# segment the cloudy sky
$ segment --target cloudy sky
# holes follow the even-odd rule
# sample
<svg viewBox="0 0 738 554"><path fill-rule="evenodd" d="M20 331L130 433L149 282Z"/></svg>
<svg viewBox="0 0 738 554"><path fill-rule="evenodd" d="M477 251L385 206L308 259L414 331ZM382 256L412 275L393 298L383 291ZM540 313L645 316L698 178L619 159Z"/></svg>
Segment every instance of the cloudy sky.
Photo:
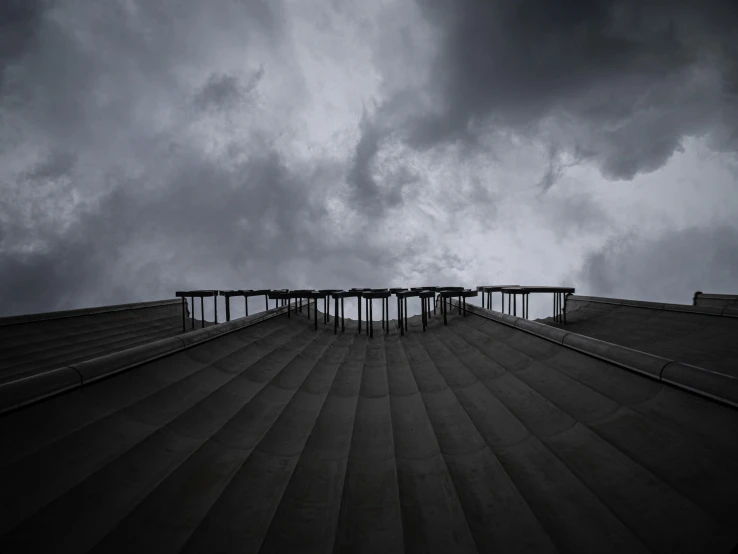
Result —
<svg viewBox="0 0 738 554"><path fill-rule="evenodd" d="M731 0L284 0L5 0L0 3L0 316L171 297L175 290L195 288L330 288L507 283L573 285L579 293L689 303L695 290L738 293L738 3ZM550 300L531 304L533 315L548 315Z"/></svg>

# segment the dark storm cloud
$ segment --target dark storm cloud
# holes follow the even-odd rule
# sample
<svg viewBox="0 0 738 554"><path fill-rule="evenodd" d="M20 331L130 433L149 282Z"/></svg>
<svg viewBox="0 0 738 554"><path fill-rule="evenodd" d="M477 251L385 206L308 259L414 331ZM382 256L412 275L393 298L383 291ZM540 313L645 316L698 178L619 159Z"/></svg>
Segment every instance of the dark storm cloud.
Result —
<svg viewBox="0 0 738 554"><path fill-rule="evenodd" d="M360 135L356 144L347 177L347 181L350 187L352 204L355 209L372 220L380 216L386 211L402 204L403 200L402 192L405 187L418 181L418 176L405 166L391 169L384 171L380 177L375 177L375 165L379 151L383 142L398 138L393 132L393 128L382 118L370 118L365 111L359 126Z"/></svg>
<svg viewBox="0 0 738 554"><path fill-rule="evenodd" d="M8 65L19 60L24 54L34 40L41 21L42 16L49 3L45 0L3 0L0 4L0 90L2 90L5 70Z"/></svg>
<svg viewBox="0 0 738 554"><path fill-rule="evenodd" d="M695 291L718 293L734 293L738 282L738 230L732 227L722 226L714 228L696 227L666 233L650 238L627 235L612 239L606 246L587 255L581 269L572 277L580 294L619 297L657 301L690 303Z"/></svg>
<svg viewBox="0 0 738 554"><path fill-rule="evenodd" d="M264 75L264 67L262 66L250 76L245 84L238 75L214 74L195 96L194 101L195 106L201 109L213 108L218 109L230 109L243 104L255 90Z"/></svg>
<svg viewBox="0 0 738 554"><path fill-rule="evenodd" d="M732 100L738 92L735 55L728 40L735 26L733 4L706 3L714 10L702 14L689 3L581 2L420 2L442 40L404 44L404 30L385 41L378 24L376 58L394 56L381 87L388 98L361 120L359 137L348 156L338 144L315 144L315 137L336 136L337 120L359 102L330 94L315 100L308 71L327 81L344 78L341 63L322 65L317 47L315 57L297 55L298 49L310 48L310 22L288 20L281 3L264 0L82 2L65 3L5 1L0 9L0 302L1 315L168 297L178 288L395 286L456 283L473 264L457 246L467 229L497 227L500 205L516 214L517 203L473 166L482 151L487 162L510 147L510 136L525 136L551 147L539 184L544 208L531 214L561 239L577 233L602 233L610 221L585 194L567 197L559 186L569 165L594 161L606 176L624 178L660 167L688 134L706 133L715 149L738 150ZM414 165L413 148L449 147L428 172L452 176L424 199L425 175ZM604 289L612 270L607 254L594 253L581 275ZM429 80L422 85L424 55L431 64ZM374 87L376 69L368 64L366 84Z"/></svg>
<svg viewBox="0 0 738 554"><path fill-rule="evenodd" d="M345 168L333 160L292 161L274 143L289 125L303 92L300 77L279 66L292 63L278 3L257 1L222 2L216 4L147 2L65 5L60 15L44 21L33 44L26 47L22 64L15 55L16 87L0 98L0 115L12 118L14 126L0 126L0 142L17 149L7 154L0 169L0 304L4 315L169 297L179 288L280 288L381 286L398 270L398 262L360 226L342 222L340 231L327 210L327 183L340 182ZM290 88L290 105L266 110L259 100L271 71L280 72L276 82ZM238 56L227 71L218 66L224 53Z"/></svg>
<svg viewBox="0 0 738 554"><path fill-rule="evenodd" d="M148 192L141 191L135 183L123 183L63 233L52 232L43 237L44 246L28 253L0 249L0 267L7 276L0 286L0 301L6 314L172 296L175 290L193 288L256 288L343 287L360 281L368 286L379 286L394 273L401 261L360 234L332 240L324 205L314 186L305 186L309 175L287 169L278 153L266 150L228 171L204 158L196 151L181 148L167 161L175 169L166 175L165 185Z"/></svg>
<svg viewBox="0 0 738 554"><path fill-rule="evenodd" d="M479 136L493 129L509 128L532 138L543 136L555 152L568 153L573 159L594 161L608 179L632 179L637 173L655 171L667 161L685 136L709 134L716 148L738 150L738 65L738 41L734 40L738 22L738 3L721 0L700 2L664 0L527 0L461 1L418 0L426 16L442 33L439 49L435 55L430 80L423 89L435 99L434 110L418 110L404 131L410 144L421 149L458 139L473 147ZM545 191L562 173L553 156L538 185ZM386 111L378 111L378 118L385 117Z"/></svg>
<svg viewBox="0 0 738 554"><path fill-rule="evenodd" d="M363 210L375 215L381 211L384 202L378 184L372 176L372 164L379 149L379 143L385 135L374 122L370 121L365 114L360 125L360 137L356 146L352 166L348 176L349 183L353 185L353 200L359 204Z"/></svg>
<svg viewBox="0 0 738 554"><path fill-rule="evenodd" d="M30 169L26 175L28 179L36 181L44 181L53 180L67 175L72 171L77 160L76 154L66 151L54 151Z"/></svg>
<svg viewBox="0 0 738 554"><path fill-rule="evenodd" d="M557 240L561 240L574 237L590 236L594 234L606 233L612 224L610 217L603 207L585 193L555 194L546 194L540 193L537 199L540 212L538 216L544 227L550 230Z"/></svg>

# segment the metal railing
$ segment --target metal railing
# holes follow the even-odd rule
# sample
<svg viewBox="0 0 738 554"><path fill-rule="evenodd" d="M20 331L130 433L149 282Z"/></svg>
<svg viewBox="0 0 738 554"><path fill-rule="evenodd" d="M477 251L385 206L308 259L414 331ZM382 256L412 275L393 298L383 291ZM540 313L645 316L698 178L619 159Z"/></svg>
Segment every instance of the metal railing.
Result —
<svg viewBox="0 0 738 554"><path fill-rule="evenodd" d="M478 291L483 293L482 302L482 307L485 308L485 298L486 300L486 308L491 309L493 292L500 292L502 297L502 312L517 316L517 295L522 296L522 317L527 319L529 316L529 295L532 293L549 293L553 294L553 317L555 322L566 324L565 298L567 294L574 294L576 290L572 287L507 285L501 286L497 286L481 286L477 287ZM505 312L505 294L508 294L508 310Z"/></svg>
<svg viewBox="0 0 738 554"><path fill-rule="evenodd" d="M186 331L187 297L192 304L191 329L195 329L195 298L200 298L200 311L201 327L205 326L204 299L212 296L214 300L214 324L218 324L218 296L224 297L226 322L231 320L231 298L243 296L245 317L249 315L248 299L254 296L265 296L265 310L269 310L269 300L275 300L275 308L287 306L287 317L292 318L292 312L303 313L303 300L307 311L307 318L311 318L310 305L314 302L314 329L318 329L318 301L323 299L323 324L330 323L330 302L334 302L334 333L338 333L339 319L342 332L345 332L345 316L344 299L356 297L358 310L357 333L365 332L370 337L374 337L373 300L382 300L381 325L385 334L389 333L389 298L394 294L397 300L397 325L402 335L409 330L407 318L408 308L408 298L418 298L420 302L422 327L424 332L432 316L436 314L440 303L444 324L448 323L448 311L451 306L451 299L458 298L458 314L466 317L466 299L481 295L482 308L491 309L493 292L500 292L502 297L502 311L505 312L505 294L508 298L508 314L517 315L517 295L522 296L522 316L528 318L529 298L530 293L553 293L554 321L566 323L565 295L574 293L576 289L569 287L523 286L517 285L488 285L478 287L474 290L461 287L445 287L433 286L405 288L352 288L348 290L330 289L313 290L309 289L208 290L178 291L175 296L182 298L183 308L182 312L183 332ZM362 302L364 306L365 319L362 316Z"/></svg>
<svg viewBox="0 0 738 554"><path fill-rule="evenodd" d="M192 329L195 328L195 307L194 298L200 298L201 310L201 326L203 329L205 325L204 308L204 297L214 297L214 312L215 324L217 324L217 301L218 291L210 290L211 291L197 290L195 291L177 291L175 297L182 297L182 312L183 332L186 331L186 325L187 303L186 298L190 297L192 308L192 312L191 316L192 322Z"/></svg>

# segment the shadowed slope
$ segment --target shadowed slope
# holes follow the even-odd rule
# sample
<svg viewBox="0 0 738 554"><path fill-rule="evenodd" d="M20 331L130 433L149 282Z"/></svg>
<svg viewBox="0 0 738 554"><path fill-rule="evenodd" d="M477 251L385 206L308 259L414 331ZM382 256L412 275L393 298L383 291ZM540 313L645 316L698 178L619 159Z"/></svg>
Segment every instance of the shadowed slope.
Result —
<svg viewBox="0 0 738 554"><path fill-rule="evenodd" d="M451 314L446 327L437 316L423 334L418 316L410 319L410 333L400 338L392 321L390 334L356 335L354 322L348 322L346 333L334 335L332 323L313 331L306 317L269 319L101 381L0 416L1 551L314 552L669 552L728 551L738 540L738 440L730 430L738 428L738 412L493 321Z"/></svg>
<svg viewBox="0 0 738 554"><path fill-rule="evenodd" d="M100 356L109 354L177 335L182 333L182 308L181 299L156 302L95 308L91 314L81 310L0 319L0 384L19 379ZM202 326L197 321L197 329ZM21 321L26 317L30 321Z"/></svg>
<svg viewBox="0 0 738 554"><path fill-rule="evenodd" d="M683 311L610 303L605 299L595 299L571 297L566 302L567 322L564 326L548 318L539 321L565 330L704 368L738 378L738 317L731 317L698 313L699 308L684 306ZM612 301L620 302L619 298Z"/></svg>

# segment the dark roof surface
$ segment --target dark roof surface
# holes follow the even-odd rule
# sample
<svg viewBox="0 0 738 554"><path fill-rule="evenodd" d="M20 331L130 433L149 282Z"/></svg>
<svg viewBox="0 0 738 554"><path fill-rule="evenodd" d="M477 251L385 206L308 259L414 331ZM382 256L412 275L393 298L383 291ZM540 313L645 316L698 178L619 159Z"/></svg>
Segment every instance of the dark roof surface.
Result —
<svg viewBox="0 0 738 554"><path fill-rule="evenodd" d="M605 298L569 296L566 301L567 323L563 325L555 322L550 318L540 321L566 330L656 355L694 365L738 378L738 317L722 316L719 309L716 314L710 314L698 307L661 304ZM629 306L617 302L630 302Z"/></svg>
<svg viewBox="0 0 738 554"><path fill-rule="evenodd" d="M182 304L180 300L168 300L94 308L87 310L79 310L6 318L0 318L0 384L111 353L121 351L182 333ZM201 323L197 320L195 328L201 328ZM192 326L188 320L188 330Z"/></svg>
<svg viewBox="0 0 738 554"><path fill-rule="evenodd" d="M720 294L704 293L697 291L693 298L693 305L705 307L738 308L738 295L732 294Z"/></svg>
<svg viewBox="0 0 738 554"><path fill-rule="evenodd" d="M332 322L314 331L306 317L277 316L49 399L0 415L0 552L58 551L253 552L728 552L738 541L738 411L480 316L459 317L452 310L447 327L436 316L423 334L418 316L409 320L411 332L400 338L393 320L389 337L375 329L374 340L354 333L355 325L334 336Z"/></svg>

